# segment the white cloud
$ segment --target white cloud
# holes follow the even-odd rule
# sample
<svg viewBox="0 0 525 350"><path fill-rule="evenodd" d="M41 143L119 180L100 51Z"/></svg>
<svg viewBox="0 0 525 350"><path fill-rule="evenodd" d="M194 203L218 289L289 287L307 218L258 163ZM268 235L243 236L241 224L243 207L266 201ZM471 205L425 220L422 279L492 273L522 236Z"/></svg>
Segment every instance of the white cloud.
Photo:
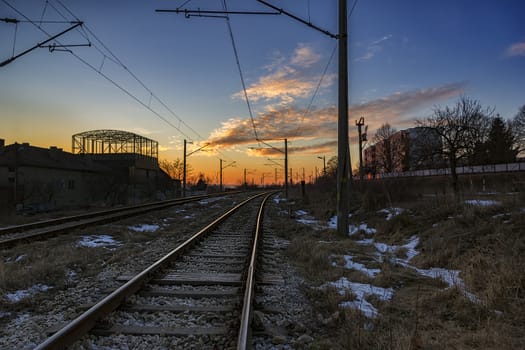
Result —
<svg viewBox="0 0 525 350"><path fill-rule="evenodd" d="M321 76L317 74L309 74L307 69L315 65L320 60L321 56L314 51L314 49L306 44L299 44L290 57L284 57L280 52L275 52L272 56L272 62L264 68L268 70L268 73L246 88L246 92L251 102L257 102L274 103L278 105L288 105L300 98L304 98L308 97L312 94ZM324 76L322 87L330 86L335 80L335 75L329 75ZM245 99L244 91L234 93L233 98Z"/></svg>
<svg viewBox="0 0 525 350"><path fill-rule="evenodd" d="M300 44L295 50L294 55L291 59L292 64L300 67L307 68L311 66L319 61L321 56L314 52L312 48L304 44Z"/></svg>
<svg viewBox="0 0 525 350"><path fill-rule="evenodd" d="M519 42L511 45L506 49L505 54L506 57L523 56L525 56L525 42Z"/></svg>
<svg viewBox="0 0 525 350"><path fill-rule="evenodd" d="M355 61L365 61L369 60L375 56L377 54L383 50L383 48L381 44L391 39L392 35L390 34L386 35L379 39L374 41L367 46L366 52L362 55L355 59Z"/></svg>

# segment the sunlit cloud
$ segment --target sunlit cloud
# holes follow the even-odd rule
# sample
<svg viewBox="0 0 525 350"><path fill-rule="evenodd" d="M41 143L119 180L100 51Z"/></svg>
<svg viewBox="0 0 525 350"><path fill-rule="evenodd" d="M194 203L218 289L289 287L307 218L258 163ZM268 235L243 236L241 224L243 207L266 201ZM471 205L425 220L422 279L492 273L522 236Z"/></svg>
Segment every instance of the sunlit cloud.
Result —
<svg viewBox="0 0 525 350"><path fill-rule="evenodd" d="M138 135L145 136L156 134L160 131L151 130L144 128L138 127L134 127L128 130Z"/></svg>
<svg viewBox="0 0 525 350"><path fill-rule="evenodd" d="M391 34L387 35L386 35L379 39L374 41L368 45L368 46L365 53L359 57L354 60L356 61L365 61L369 60L375 56L377 54L383 50L382 42L383 43L393 38Z"/></svg>
<svg viewBox="0 0 525 350"><path fill-rule="evenodd" d="M294 55L291 59L291 63L294 65L305 68L309 67L316 63L320 60L321 56L313 51L313 49L305 44L300 44L298 48L295 49Z"/></svg>
<svg viewBox="0 0 525 350"><path fill-rule="evenodd" d="M158 151L160 152L164 152L169 151L175 149L172 147L160 145L158 145Z"/></svg>
<svg viewBox="0 0 525 350"><path fill-rule="evenodd" d="M315 145L315 140L334 140L337 136L337 108L333 106L312 109L307 113L305 109L292 106L274 108L261 113L253 120L260 140L281 140L285 138L292 140L308 140L313 143L308 146L297 147L289 151L319 153L326 152L335 141L327 141ZM395 93L387 96L363 103L352 105L349 109L350 126L354 125L353 120L364 117L371 133L385 122L398 129L406 128L414 126L414 121L411 113L426 108L431 108L438 102L461 95L464 91L465 83L454 83L441 86ZM232 118L222 124L221 128L214 130L206 142L212 143L214 147L218 149L244 145L256 145L253 126L250 118ZM256 147L246 152L250 154L264 156L276 154L277 150ZM351 137L355 136L353 131L350 131Z"/></svg>
<svg viewBox="0 0 525 350"><path fill-rule="evenodd" d="M505 54L506 57L523 56L525 56L525 42L519 42L511 45L506 49Z"/></svg>
<svg viewBox="0 0 525 350"><path fill-rule="evenodd" d="M314 154L331 153L337 145L337 140L332 140L330 141L299 146L288 146L287 150L289 154L301 153L302 154ZM282 157L283 153L282 147L277 146L273 148L263 144L259 147L253 147L248 149L247 152L248 155L262 157Z"/></svg>
<svg viewBox="0 0 525 350"><path fill-rule="evenodd" d="M310 97L318 83L320 78L320 75L310 75L305 69L310 68L320 60L321 56L315 52L312 48L305 44L300 44L295 50L292 56L287 58L278 53L274 53L273 62L265 67L268 71L268 74L261 77L254 83L247 87L246 92L251 102L262 102L280 105L288 105L294 103L297 99ZM323 77L322 87L327 87L332 85L336 77L332 74L328 74ZM244 90L233 94L234 98L245 99Z"/></svg>
<svg viewBox="0 0 525 350"><path fill-rule="evenodd" d="M397 128L413 127L413 120L410 116L410 113L423 108L429 108L439 101L446 100L461 95L464 91L465 83L460 82L429 88L400 92L364 103L350 106L350 115L357 119L364 117L367 125L369 125L369 130L374 130L384 123L388 123Z"/></svg>

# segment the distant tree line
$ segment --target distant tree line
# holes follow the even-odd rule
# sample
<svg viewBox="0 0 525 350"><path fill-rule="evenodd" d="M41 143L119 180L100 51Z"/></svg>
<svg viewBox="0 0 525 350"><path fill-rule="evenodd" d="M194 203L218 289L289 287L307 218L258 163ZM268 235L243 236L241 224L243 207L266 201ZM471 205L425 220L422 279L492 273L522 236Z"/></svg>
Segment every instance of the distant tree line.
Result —
<svg viewBox="0 0 525 350"><path fill-rule="evenodd" d="M413 167L417 169L423 169L449 167L454 194L459 195L457 166L497 164L516 162L518 155L525 152L525 105L521 106L518 112L513 118L506 120L496 113L494 107L485 107L477 100L463 96L451 107L447 106L434 108L431 116L416 121L416 125L419 135L410 141L417 152L411 153ZM372 140L372 144L378 146L375 150L374 173L378 168L382 172L392 172L406 165L408 154L403 154L405 148L399 143L406 142L403 138L394 136L400 133L388 123L384 123L377 131ZM337 166L337 157L332 157L329 162L326 175L319 180L327 177L335 179ZM439 147L436 146L436 137L440 140Z"/></svg>
<svg viewBox="0 0 525 350"><path fill-rule="evenodd" d="M458 193L458 179L456 168L463 165L477 165L510 163L515 162L519 153L525 151L525 105L521 107L514 118L506 121L490 107L483 107L479 101L462 96L453 107L436 107L431 116L415 121L421 136L411 140L419 158L414 160L414 164L419 164L419 168L435 168L449 166L454 193ZM379 168L386 172L391 172L399 167L399 162L406 161L407 156L395 151L404 149L395 142L402 142L401 138L392 137L399 133L386 122L377 131L373 140L376 145L382 145L376 149L376 161ZM438 148L435 144L436 134L442 143Z"/></svg>

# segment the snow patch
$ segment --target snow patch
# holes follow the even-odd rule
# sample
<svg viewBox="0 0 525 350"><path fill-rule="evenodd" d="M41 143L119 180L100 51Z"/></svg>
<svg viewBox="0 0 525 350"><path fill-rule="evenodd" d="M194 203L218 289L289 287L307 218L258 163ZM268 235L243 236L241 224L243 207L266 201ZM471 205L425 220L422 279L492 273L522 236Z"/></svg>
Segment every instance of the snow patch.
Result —
<svg viewBox="0 0 525 350"><path fill-rule="evenodd" d="M217 201L222 200L222 197L211 197L213 198L208 198L204 200L200 200L198 203L202 205L206 205L210 203L216 202Z"/></svg>
<svg viewBox="0 0 525 350"><path fill-rule="evenodd" d="M348 232L349 236L352 236L360 232L363 232L369 235L374 234L378 231L374 228L370 227L368 227L366 223L362 223L359 225L352 225L354 224L349 225L349 230Z"/></svg>
<svg viewBox="0 0 525 350"><path fill-rule="evenodd" d="M486 207L490 206L501 205L501 202L500 202L493 200L465 200L465 203L470 205L477 206L482 206Z"/></svg>
<svg viewBox="0 0 525 350"><path fill-rule="evenodd" d="M79 246L94 248L92 247L98 247L117 246L121 245L121 242L114 240L112 236L106 235L93 235L91 236L83 236L81 240L78 243Z"/></svg>
<svg viewBox="0 0 525 350"><path fill-rule="evenodd" d="M155 224L154 225L146 224L139 224L141 225L128 226L128 229L135 232L154 232L160 228L160 226Z"/></svg>
<svg viewBox="0 0 525 350"><path fill-rule="evenodd" d="M293 213L299 218L296 218L296 221L302 224L311 226L315 229L318 230L324 228L320 225L319 221L312 216L308 215L308 212L307 212L303 210L297 210Z"/></svg>
<svg viewBox="0 0 525 350"><path fill-rule="evenodd" d="M356 309L362 312L367 318L376 318L379 314L377 309L370 303L366 299L367 296L375 296L381 300L390 300L393 296L394 290L391 288L384 288L378 287L368 284L357 283L349 281L347 278L343 277L334 282L330 282L322 286L330 285L335 287L340 295L345 295L349 290L355 295L355 299L351 301L346 301L339 304L342 308L348 307Z"/></svg>
<svg viewBox="0 0 525 350"><path fill-rule="evenodd" d="M5 298L10 302L12 303L16 303L24 299L32 296L40 292L44 292L50 289L52 289L52 287L45 285L41 284L37 284L25 290L19 290L12 293L9 293L5 294Z"/></svg>
<svg viewBox="0 0 525 350"><path fill-rule="evenodd" d="M387 214L386 219L387 221L391 220L394 216L397 216L401 214L404 210L403 208L399 208L393 207L391 208L387 208L379 210L378 213L383 213Z"/></svg>
<svg viewBox="0 0 525 350"><path fill-rule="evenodd" d="M367 268L364 264L356 262L353 261L353 256L347 255L343 255L345 262L344 268L356 270L361 272L369 277L374 277L382 271L380 269L372 268ZM336 261L332 262L332 266L337 266L337 265ZM337 256L330 256L333 258L337 258Z"/></svg>

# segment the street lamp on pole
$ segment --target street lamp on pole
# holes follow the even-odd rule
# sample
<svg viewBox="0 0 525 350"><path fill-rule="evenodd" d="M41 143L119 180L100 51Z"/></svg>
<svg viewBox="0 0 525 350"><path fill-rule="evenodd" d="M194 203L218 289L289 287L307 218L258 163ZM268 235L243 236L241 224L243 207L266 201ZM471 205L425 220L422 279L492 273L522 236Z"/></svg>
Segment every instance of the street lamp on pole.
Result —
<svg viewBox="0 0 525 350"><path fill-rule="evenodd" d="M243 184L245 192L247 189L247 175L250 174L248 175L252 175L257 171L255 170L249 170L245 168L244 169L244 184Z"/></svg>
<svg viewBox="0 0 525 350"><path fill-rule="evenodd" d="M365 127L365 130L363 134L362 130L362 126L366 123L364 123L364 117L359 118L361 119L355 121L357 128L358 126L358 133L359 139L358 137L359 149L359 172L360 180L362 181L364 177L362 152L363 150L363 141L367 142L367 135L366 137L367 127Z"/></svg>
<svg viewBox="0 0 525 350"><path fill-rule="evenodd" d="M224 191L223 190L222 173L223 169L224 169L231 166L235 166L236 161L233 161L229 163L224 166L223 165L223 159L219 159L220 161L220 192Z"/></svg>
<svg viewBox="0 0 525 350"><path fill-rule="evenodd" d="M323 175L326 175L326 162L324 154L321 158L321 156L316 157L319 159L323 160Z"/></svg>
<svg viewBox="0 0 525 350"><path fill-rule="evenodd" d="M187 165L187 157L197 152L210 145L210 143L206 143L201 147L187 154L187 144L193 144L193 142L189 141L188 143L186 139L184 139L184 147L183 168L183 176L182 193L182 197L184 198L186 194L186 185Z"/></svg>

